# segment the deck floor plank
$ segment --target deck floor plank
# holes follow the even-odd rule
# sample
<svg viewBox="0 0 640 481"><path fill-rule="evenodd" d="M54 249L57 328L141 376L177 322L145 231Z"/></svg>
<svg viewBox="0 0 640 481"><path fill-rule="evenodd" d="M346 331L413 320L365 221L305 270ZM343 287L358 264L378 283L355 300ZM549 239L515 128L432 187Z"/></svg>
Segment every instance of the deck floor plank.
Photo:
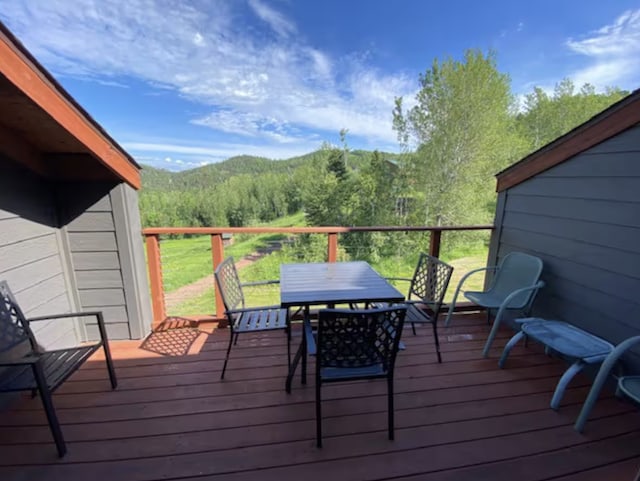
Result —
<svg viewBox="0 0 640 481"><path fill-rule="evenodd" d="M600 399L582 436L571 429L590 385L586 376L573 380L557 413L548 407L551 395L566 363L546 355L536 346L515 348L504 371L497 368L497 357L511 334L507 329L501 332L489 359L482 359L481 348L488 329L482 316L466 314L441 333L444 364L435 363L433 340L428 330L420 329L417 337L405 332L406 350L399 355L396 376L396 441L386 440L386 386L380 381L340 383L323 388L325 448L316 450L313 374L304 387L297 376L292 394L284 393L285 345L281 332L242 337L239 345L233 349L225 382L218 379L228 334L225 330L191 336L199 340L192 351L180 356L163 356L140 348L130 341L112 344L120 385L116 392L109 389L102 355L98 353L53 396L68 446L68 456L58 460L39 400L23 398L13 409L0 413L0 478L4 481L89 479L126 481L244 479L366 480L395 478L436 481L484 479L529 481L548 480L632 479L640 462L640 416L637 409L605 392Z"/></svg>

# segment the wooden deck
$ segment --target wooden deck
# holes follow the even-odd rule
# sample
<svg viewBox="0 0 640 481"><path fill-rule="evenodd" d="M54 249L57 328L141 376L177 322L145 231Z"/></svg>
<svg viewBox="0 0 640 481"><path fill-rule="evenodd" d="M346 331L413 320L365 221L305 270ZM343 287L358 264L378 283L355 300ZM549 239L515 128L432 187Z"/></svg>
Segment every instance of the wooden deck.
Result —
<svg viewBox="0 0 640 481"><path fill-rule="evenodd" d="M606 394L599 402L583 436L571 428L589 387L585 377L573 381L557 413L548 407L555 384L566 366L533 348L514 348L506 370L497 369L497 356L511 332L501 332L490 360L481 359L481 348L488 330L485 322L475 315L458 316L451 329L441 329L444 364L437 365L429 328L418 330L418 337L405 332L406 351L400 352L396 375L396 441L387 441L385 383L381 381L343 383L324 387L324 449L315 448L313 377L305 387L296 378L292 395L283 391L286 371L285 337L280 333L241 337L233 352L224 383L218 380L228 333L222 329L210 335L185 328L156 334L141 348L134 342L113 343L120 386L115 392L109 389L105 366L98 353L55 394L54 401L68 445L68 454L62 461L57 458L39 399L23 399L12 411L0 413L0 479L4 481L71 480L103 481L164 480L373 480L401 478L411 480L565 480L632 480L640 464L640 414L637 409Z"/></svg>

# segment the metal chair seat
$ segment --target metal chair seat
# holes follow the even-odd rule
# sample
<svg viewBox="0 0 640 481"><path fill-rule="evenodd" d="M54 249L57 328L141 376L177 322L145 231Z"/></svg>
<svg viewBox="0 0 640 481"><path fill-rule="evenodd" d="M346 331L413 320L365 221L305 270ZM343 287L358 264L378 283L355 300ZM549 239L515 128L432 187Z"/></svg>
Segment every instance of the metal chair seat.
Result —
<svg viewBox="0 0 640 481"><path fill-rule="evenodd" d="M93 345L45 352L39 355L42 365L47 385L52 392L58 387L81 365L97 350L101 347L101 343ZM38 388L37 382L30 365L21 365L19 366L14 366L0 373L0 391L5 392L25 391Z"/></svg>
<svg viewBox="0 0 640 481"><path fill-rule="evenodd" d="M500 296L489 293L474 291L468 291L463 294L468 300L481 307L495 309L499 308L504 300L504 298Z"/></svg>
<svg viewBox="0 0 640 481"><path fill-rule="evenodd" d="M453 267L445 263L436 257L421 252L412 279L391 277L389 280L410 282L409 290L404 304L407 308L406 322L411 323L413 334L416 335L415 324L431 324L434 338L437 358L439 363L442 362L437 327L437 322L453 270ZM400 349L404 349L403 343ZM431 311L426 313L425 309Z"/></svg>
<svg viewBox="0 0 640 481"><path fill-rule="evenodd" d="M413 324L430 324L434 322L435 318L431 316L426 312L421 307L420 303L411 303L407 302L405 305L407 306L407 312L405 322L409 322Z"/></svg>
<svg viewBox="0 0 640 481"><path fill-rule="evenodd" d="M273 330L283 330L287 337L287 354L288 364L290 364L290 349L291 333L288 310L275 306L247 307L242 286L268 284L275 284L279 281L270 281L247 284L241 284L232 256L222 262L216 269L214 274L225 308L225 314L229 323L230 336L225 358L221 373L220 379L224 379L232 346L237 343L239 335L246 333Z"/></svg>
<svg viewBox="0 0 640 481"><path fill-rule="evenodd" d="M407 307L403 305L385 308L360 310L340 309L326 309L319 312L318 327L315 333L308 318L304 322L304 345L307 353L316 357L316 440L318 448L322 446L322 426L321 387L323 383L380 378L387 380L388 421L388 435L390 440L394 439L393 379L395 362L404 325Z"/></svg>
<svg viewBox="0 0 640 481"><path fill-rule="evenodd" d="M520 252L511 252L504 257L498 266L490 266L483 268L471 270L461 278L453 296L445 322L445 326L449 327L458 297L466 280L472 275L479 272L488 271L496 272L490 285L485 291L464 291L465 297L473 303L487 310L487 318L490 323L491 310L497 310L490 333L483 349L483 356L488 357L492 343L496 336L501 322L507 310L519 310L528 315L538 291L545 285L543 281L539 280L543 267L543 261L538 257Z"/></svg>
<svg viewBox="0 0 640 481"><path fill-rule="evenodd" d="M66 446L52 400L51 394L98 349L103 349L110 382L113 389L117 388L117 380L110 352L102 311L66 313L41 316L27 319L5 281L0 281L0 392L13 392L30 390L32 395L39 394L43 405L59 456L65 456ZM101 338L95 344L45 351L39 345L30 326L32 322L66 319L76 317L95 317Z"/></svg>
<svg viewBox="0 0 640 481"><path fill-rule="evenodd" d="M240 312L234 322L233 328L236 333L243 332L264 331L268 330L287 329L287 309L282 309L278 306L261 307L255 310L247 310Z"/></svg>
<svg viewBox="0 0 640 481"><path fill-rule="evenodd" d="M640 402L640 376L623 376L618 381L618 389L628 397L632 399L636 402Z"/></svg>
<svg viewBox="0 0 640 481"><path fill-rule="evenodd" d="M354 380L360 378L366 378L385 377L388 371L384 367L382 363L369 366L354 368L333 368L329 367L320 369L320 375L324 383L325 382L330 382L333 380L349 379Z"/></svg>

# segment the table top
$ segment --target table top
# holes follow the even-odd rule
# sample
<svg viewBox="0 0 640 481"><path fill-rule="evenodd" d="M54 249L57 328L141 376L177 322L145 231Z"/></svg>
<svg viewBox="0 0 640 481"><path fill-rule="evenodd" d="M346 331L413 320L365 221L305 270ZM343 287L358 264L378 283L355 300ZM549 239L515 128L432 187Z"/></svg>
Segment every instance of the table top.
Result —
<svg viewBox="0 0 640 481"><path fill-rule="evenodd" d="M560 353L570 357L583 360L586 362L598 362L613 350L613 345L603 339L596 336L573 325L561 321L547 320L536 318L531 318L531 320L526 320L522 325L522 331L532 338Z"/></svg>
<svg viewBox="0 0 640 481"><path fill-rule="evenodd" d="M281 304L283 308L296 306L311 305L339 304L353 302L403 302L405 297L374 270L368 263L361 261L352 262L281 264L280 277Z"/></svg>

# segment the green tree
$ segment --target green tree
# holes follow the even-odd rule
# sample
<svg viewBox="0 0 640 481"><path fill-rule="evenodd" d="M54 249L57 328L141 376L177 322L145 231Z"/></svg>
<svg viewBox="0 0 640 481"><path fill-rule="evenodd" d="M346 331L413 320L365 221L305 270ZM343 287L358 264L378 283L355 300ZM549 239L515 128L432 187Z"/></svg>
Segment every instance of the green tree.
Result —
<svg viewBox="0 0 640 481"><path fill-rule="evenodd" d="M394 127L404 148L415 147L415 151L403 157L403 166L412 182L408 187L419 207L411 221L425 224L448 225L485 222L491 219L491 206L495 195L493 174L523 154L525 145L516 133L512 119L514 100L511 94L509 76L498 71L494 52L486 54L476 50L467 50L462 61L447 59L441 62L435 59L431 68L419 77L420 89L415 98L415 105L405 113L402 98L397 98L394 113Z"/></svg>
<svg viewBox="0 0 640 481"><path fill-rule="evenodd" d="M561 136L619 100L625 96L626 92L616 88L608 88L602 93L597 93L592 85L586 83L577 92L573 82L569 79L564 79L556 85L552 94L548 94L541 87L535 87L531 93L525 96L523 107L524 111L517 116L517 123L522 136L527 139L529 151L534 151Z"/></svg>

